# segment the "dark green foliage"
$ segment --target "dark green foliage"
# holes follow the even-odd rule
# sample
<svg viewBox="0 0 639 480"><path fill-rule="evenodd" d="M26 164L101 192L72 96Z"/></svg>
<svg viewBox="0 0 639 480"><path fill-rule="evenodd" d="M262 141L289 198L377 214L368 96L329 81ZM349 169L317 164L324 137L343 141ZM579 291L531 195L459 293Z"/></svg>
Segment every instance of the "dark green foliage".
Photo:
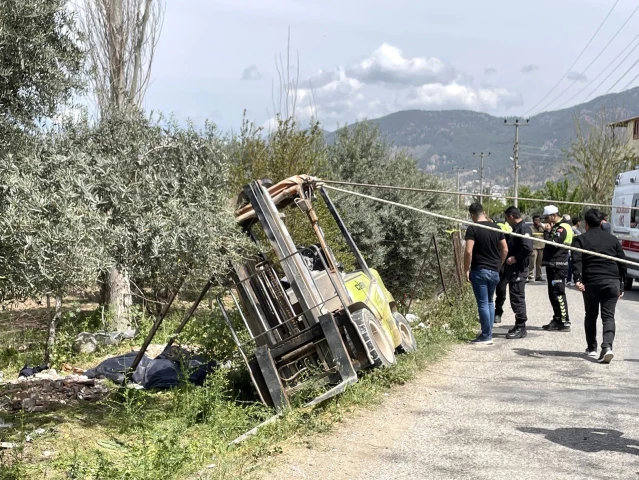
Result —
<svg viewBox="0 0 639 480"><path fill-rule="evenodd" d="M418 272L433 234L445 238L445 231L456 227L448 222L439 220L421 213L344 194L335 194L336 204L355 240L371 266L378 269L386 285L396 296L409 292L417 279ZM380 137L378 128L366 123L359 123L349 129L340 129L334 145L330 147L330 159L335 179L361 183L394 185L430 189L446 189L441 181L420 171L415 160L403 152L395 150ZM410 205L431 212L454 215L457 206L456 199L450 196L381 189L370 189L354 187L357 191L402 204Z"/></svg>
<svg viewBox="0 0 639 480"><path fill-rule="evenodd" d="M538 201L530 200L520 201L519 206L522 212L531 217L542 213L544 206L551 204L555 200L573 202L583 202L583 194L580 188L572 183L567 179L555 182L549 181L545 183L544 187L533 192L529 187L520 187L519 194L520 197L538 199ZM582 206L557 203L556 205L562 214L567 214L573 217L580 216L587 207ZM511 191L508 195L512 195Z"/></svg>

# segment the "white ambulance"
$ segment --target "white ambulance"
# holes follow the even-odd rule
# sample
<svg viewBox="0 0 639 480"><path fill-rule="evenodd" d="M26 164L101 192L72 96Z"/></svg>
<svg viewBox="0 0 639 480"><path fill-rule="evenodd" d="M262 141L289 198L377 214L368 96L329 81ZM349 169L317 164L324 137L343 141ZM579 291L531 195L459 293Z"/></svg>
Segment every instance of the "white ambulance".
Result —
<svg viewBox="0 0 639 480"><path fill-rule="evenodd" d="M612 214L610 220L613 232L619 239L626 256L630 259L639 262L639 166L637 169L616 175L615 188L612 203ZM628 267L626 284L625 286L626 290L630 290L634 279L639 280L639 267L636 268Z"/></svg>

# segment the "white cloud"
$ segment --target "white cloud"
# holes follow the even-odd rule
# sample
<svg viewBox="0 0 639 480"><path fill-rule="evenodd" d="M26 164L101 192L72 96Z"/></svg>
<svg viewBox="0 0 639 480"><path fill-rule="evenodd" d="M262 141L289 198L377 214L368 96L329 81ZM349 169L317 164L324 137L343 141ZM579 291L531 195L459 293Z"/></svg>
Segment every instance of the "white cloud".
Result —
<svg viewBox="0 0 639 480"><path fill-rule="evenodd" d="M349 68L340 67L320 70L308 80L299 83L295 113L300 123L315 117L330 128L337 122L343 123L365 118L376 118L398 110L414 108L425 109L469 109L485 111L502 111L514 106L522 105L522 97L504 88L489 86L476 86L470 76L434 57L405 58L400 49L384 43L370 55ZM272 118L266 125L272 125Z"/></svg>
<svg viewBox="0 0 639 480"><path fill-rule="evenodd" d="M254 81L259 80L263 77L262 76L258 69L256 65L250 65L249 67L245 68L241 77L241 80L246 81Z"/></svg>
<svg viewBox="0 0 639 480"><path fill-rule="evenodd" d="M349 70L349 75L365 83L379 83L402 86L409 85L415 86L427 83L438 82L447 83L455 79L458 73L454 68L438 58L432 57L423 57L405 58L401 50L384 42L379 48L366 58Z"/></svg>
<svg viewBox="0 0 639 480"><path fill-rule="evenodd" d="M496 68L492 67L488 67L484 69L484 74L489 76L494 75L498 73L498 71Z"/></svg>
<svg viewBox="0 0 639 480"><path fill-rule="evenodd" d="M309 84L309 88L300 89L298 93L298 102L303 108L309 106L317 110L317 116L320 118L337 118L342 115L353 109L361 102L365 99L365 95L359 91L365 86L359 80L349 77L343 68L339 67L330 71L321 71L310 80Z"/></svg>
<svg viewBox="0 0 639 480"><path fill-rule="evenodd" d="M514 94L503 88L476 88L456 83L445 85L437 83L424 85L413 89L397 98L396 104L400 108L410 108L433 109L453 108L479 110L494 110L522 105L523 101L520 95Z"/></svg>

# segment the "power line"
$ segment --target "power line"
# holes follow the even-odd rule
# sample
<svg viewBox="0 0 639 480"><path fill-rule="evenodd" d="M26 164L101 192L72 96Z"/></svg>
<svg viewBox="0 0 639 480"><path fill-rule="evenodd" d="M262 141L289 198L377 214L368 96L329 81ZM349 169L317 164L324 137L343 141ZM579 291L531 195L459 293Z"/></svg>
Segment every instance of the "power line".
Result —
<svg viewBox="0 0 639 480"><path fill-rule="evenodd" d="M525 156L532 157L539 157L558 158L565 158L561 155L547 154L534 153L530 152L523 152L521 153Z"/></svg>
<svg viewBox="0 0 639 480"><path fill-rule="evenodd" d="M563 151L560 149L548 147L540 147L529 145L524 144L520 144L520 148L521 147L536 149L544 151L548 150L551 151L561 151L559 152Z"/></svg>
<svg viewBox="0 0 639 480"><path fill-rule="evenodd" d="M604 19L598 27L586 45L575 60L564 74L544 97L536 104L523 115L527 116L530 112L535 110L540 104L546 100L559 85L580 59L588 48L598 33L612 13L619 1L620 0L616 0L612 7Z"/></svg>
<svg viewBox="0 0 639 480"><path fill-rule="evenodd" d="M610 45L623 29L639 9L639 4L637 6L626 20L604 47L580 74L580 75L584 75L589 69L599 58ZM543 106L542 111L546 111L550 105L551 105L560 98L579 80L579 76L578 76L556 97L544 107Z"/></svg>
<svg viewBox="0 0 639 480"><path fill-rule="evenodd" d="M633 40L603 69L600 72L600 73L589 82L579 91L569 99L561 105L560 105L559 109L563 108L570 103L590 86L614 64L637 39L639 39L639 34L637 34ZM622 61L604 80L600 85L604 83L619 67L625 60L635 49L639 47L639 41L634 47ZM595 92L596 91L599 87L595 88Z"/></svg>
<svg viewBox="0 0 639 480"><path fill-rule="evenodd" d="M544 153L546 152L527 151L523 151L522 154L527 156L542 157L560 158L566 156L565 154L557 152L552 152Z"/></svg>
<svg viewBox="0 0 639 480"><path fill-rule="evenodd" d="M612 71L597 85L583 101L588 101L605 82L611 77L613 73L617 71L634 51L639 47L639 42L634 48L630 51Z"/></svg>
<svg viewBox="0 0 639 480"><path fill-rule="evenodd" d="M471 224L477 228L494 231L500 233L505 233L499 228L490 226L479 223L473 223L469 220L460 219L430 211L392 201L353 191L335 187L328 185L324 185L325 188L339 192L353 195L397 207L405 208L413 211L444 220L450 221L459 224ZM611 256L604 254L560 243L556 243L551 240L536 238L536 241L555 247L590 255L632 266L636 268L639 264L634 261ZM507 235L524 239L529 240L530 236L508 231ZM561 203L557 201L552 201L555 203ZM572 202L562 202L565 203L574 203Z"/></svg>
<svg viewBox="0 0 639 480"><path fill-rule="evenodd" d="M443 190L396 186L390 185L372 184L322 179L318 179L318 181L328 187L329 184L382 189L428 193L469 196L478 196L483 197L487 195L459 191L455 192ZM540 203L563 204L585 206L610 208L613 204L603 204L580 202L566 201L551 199L529 198L520 197L519 200L523 200ZM635 207L631 206L622 207L632 210L639 210L639 206ZM510 199L514 199L514 196L502 196L502 198ZM348 190L347 193L355 193Z"/></svg>
<svg viewBox="0 0 639 480"><path fill-rule="evenodd" d="M638 75L634 77L622 90L622 91L627 90L630 86L631 85L639 78L639 74L636 74Z"/></svg>
<svg viewBox="0 0 639 480"><path fill-rule="evenodd" d="M609 93L635 66L639 63L639 59L637 59L625 73L603 94L605 95Z"/></svg>

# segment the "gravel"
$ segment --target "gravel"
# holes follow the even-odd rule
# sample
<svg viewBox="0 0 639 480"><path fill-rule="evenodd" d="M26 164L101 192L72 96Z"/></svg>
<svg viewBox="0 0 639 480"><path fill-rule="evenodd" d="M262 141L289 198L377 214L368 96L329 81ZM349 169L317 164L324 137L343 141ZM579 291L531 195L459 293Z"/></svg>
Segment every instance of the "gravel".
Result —
<svg viewBox="0 0 639 480"><path fill-rule="evenodd" d="M617 308L617 339L614 350L616 355L611 365L602 365L584 355L585 343L582 322L584 313L581 293L569 289L568 300L573 327L572 332L545 332L540 327L550 319L551 313L545 283L528 285L529 333L527 339L507 340L503 337L515 319L507 307L501 326L495 329L495 346L458 345L442 362L431 365L418 379L393 391L380 407L359 412L327 435L304 439L271 462L262 472L263 478L332 479L415 479L426 478L449 479L637 479L639 475L639 328L639 291L628 292Z"/></svg>

